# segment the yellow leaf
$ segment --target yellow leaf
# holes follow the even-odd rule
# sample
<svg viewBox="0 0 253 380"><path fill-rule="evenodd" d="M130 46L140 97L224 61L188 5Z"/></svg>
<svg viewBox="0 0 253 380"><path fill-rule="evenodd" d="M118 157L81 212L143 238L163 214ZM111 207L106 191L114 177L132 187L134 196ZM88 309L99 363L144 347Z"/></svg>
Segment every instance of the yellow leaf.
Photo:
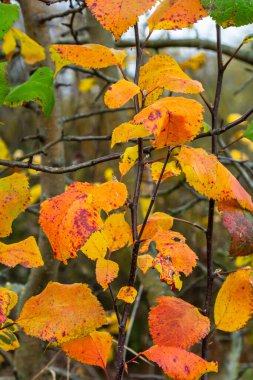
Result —
<svg viewBox="0 0 253 380"><path fill-rule="evenodd" d="M196 54L184 61L180 63L180 66L182 70L192 69L190 70L195 71L196 71L200 69L205 65L206 61L206 54L203 52L201 52Z"/></svg>
<svg viewBox="0 0 253 380"><path fill-rule="evenodd" d="M6 160L10 159L10 155L9 150L6 144L2 138L0 138L0 158L4 160ZM0 166L1 169L3 167L1 166Z"/></svg>
<svg viewBox="0 0 253 380"><path fill-rule="evenodd" d="M114 178L114 170L111 168L107 168L104 173L104 178L108 181L112 181Z"/></svg>
<svg viewBox="0 0 253 380"><path fill-rule="evenodd" d="M125 151L121 157L121 161L119 163L119 169L122 176L124 176L135 164L138 159L138 145L133 146L135 147L127 147Z"/></svg>
<svg viewBox="0 0 253 380"><path fill-rule="evenodd" d="M169 230L172 228L173 224L173 217L165 213L159 212L154 212L149 218L146 224L141 238L142 240L151 239L157 232L165 230ZM142 225L138 225L138 233L140 232Z"/></svg>
<svg viewBox="0 0 253 380"><path fill-rule="evenodd" d="M162 182L169 178L180 175L181 173L181 171L179 167L177 166L175 161L171 161L166 165L165 169L161 182ZM157 183L160 177L164 164L161 162L156 162L151 165L151 175L154 181Z"/></svg>
<svg viewBox="0 0 253 380"><path fill-rule="evenodd" d="M226 119L227 123L232 123L239 119L242 115L238 113L232 113L228 115ZM247 126L248 124L247 120L244 121L239 124L240 125Z"/></svg>
<svg viewBox="0 0 253 380"><path fill-rule="evenodd" d="M124 105L131 99L140 92L140 87L135 84L131 82L124 79L121 79L116 83L110 86L106 92L104 98L105 105L109 108L116 108L120 107Z"/></svg>
<svg viewBox="0 0 253 380"><path fill-rule="evenodd" d="M30 203L33 204L35 203L40 199L41 195L41 184L37 184L33 186L32 186L30 190Z"/></svg>
<svg viewBox="0 0 253 380"><path fill-rule="evenodd" d="M130 242L131 244L132 238L132 233L131 228L127 222L125 220L125 214L123 213L116 213L109 215L107 219L105 220L103 232L109 248L111 252L115 251L123 247Z"/></svg>
<svg viewBox="0 0 253 380"><path fill-rule="evenodd" d="M43 47L33 40L23 32L15 28L11 28L8 33L4 36L2 49L8 59L11 59L14 53L16 46L16 41L20 42L21 49L21 53L24 57L26 63L31 64L42 61L46 58L45 50Z"/></svg>
<svg viewBox="0 0 253 380"><path fill-rule="evenodd" d="M107 252L107 241L103 232L104 231L95 231L90 237L87 241L80 249L86 256L92 260L96 260L105 257Z"/></svg>
<svg viewBox="0 0 253 380"><path fill-rule="evenodd" d="M149 269L153 267L153 258L152 256L148 254L143 254L145 255L139 255L137 261L138 268L145 274Z"/></svg>
<svg viewBox="0 0 253 380"><path fill-rule="evenodd" d="M236 149L232 149L230 152L231 155L233 159L238 160L242 160L246 161L250 159L249 158L247 154L242 151L240 151Z"/></svg>
<svg viewBox="0 0 253 380"><path fill-rule="evenodd" d="M95 84L96 83L96 79L94 78L88 78L81 80L79 83L79 90L80 92L84 92L85 93L90 91Z"/></svg>
<svg viewBox="0 0 253 380"><path fill-rule="evenodd" d="M12 231L12 222L19 214L25 210L29 203L30 195L29 191L28 180L26 176L22 174L15 173L13 175L0 179L0 205L1 209L0 218L0 237L5 237L9 235Z"/></svg>
<svg viewBox="0 0 253 380"><path fill-rule="evenodd" d="M104 291L108 288L108 286L118 275L119 267L117 263L113 261L104 259L105 258L99 258L96 263L96 277L97 281L102 287Z"/></svg>
<svg viewBox="0 0 253 380"><path fill-rule="evenodd" d="M6 322L1 326L0 337L0 348L4 351L8 351L17 349L19 347L19 343L15 333L19 331L17 325L13 324L11 327L12 322L14 321L8 318L7 318ZM6 326L6 328L3 327Z"/></svg>
<svg viewBox="0 0 253 380"><path fill-rule="evenodd" d="M223 284L217 296L214 309L214 316L216 328L223 331L233 332L243 328L251 317L253 312L253 291L251 281L252 268L246 269L237 270L236 272L229 275Z"/></svg>
<svg viewBox="0 0 253 380"><path fill-rule="evenodd" d="M117 295L117 298L124 301L125 302L131 304L134 302L137 295L137 291L134 287L130 286L123 286L119 291Z"/></svg>
<svg viewBox="0 0 253 380"><path fill-rule="evenodd" d="M129 141L130 139L147 137L151 134L145 127L145 126L140 124L138 125L127 122L129 123L124 123L114 129L112 135L111 147L113 147L116 143L120 143Z"/></svg>
<svg viewBox="0 0 253 380"><path fill-rule="evenodd" d="M61 70L61 68L70 64L74 64L86 68L90 68L94 69L105 68L109 66L118 65L122 65L123 62L126 56L126 52L119 50L111 49L99 44L87 44L82 46L76 45L51 45L49 49L51 54L51 58L55 63L56 66L55 75Z"/></svg>
<svg viewBox="0 0 253 380"><path fill-rule="evenodd" d="M16 293L6 288L0 288L0 324L4 323L6 320L10 312L14 307L17 303L18 299L18 297Z"/></svg>

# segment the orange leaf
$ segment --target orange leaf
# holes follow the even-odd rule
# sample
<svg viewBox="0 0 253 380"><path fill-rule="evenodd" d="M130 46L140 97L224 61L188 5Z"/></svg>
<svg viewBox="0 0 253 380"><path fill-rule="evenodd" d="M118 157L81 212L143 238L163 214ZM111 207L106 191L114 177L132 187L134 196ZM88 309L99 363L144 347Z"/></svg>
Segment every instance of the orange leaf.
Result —
<svg viewBox="0 0 253 380"><path fill-rule="evenodd" d="M82 338L76 339L72 341L68 342L62 344L61 347L66 354L70 357L80 362L85 364L98 366L104 369L106 368L106 364L110 351L112 343L112 338L110 334L106 332L102 332L94 331L87 336Z"/></svg>
<svg viewBox="0 0 253 380"><path fill-rule="evenodd" d="M16 293L6 288L0 288L0 325L5 322L9 313L16 304L18 300L18 297Z"/></svg>
<svg viewBox="0 0 253 380"><path fill-rule="evenodd" d="M204 150L200 148L196 149L184 146L177 157L184 173L185 173L187 182L200 193L210 198L220 201L225 200L236 200L240 205L240 206L253 212L253 204L250 196L243 188L237 180L218 160L214 155L210 155Z"/></svg>
<svg viewBox="0 0 253 380"><path fill-rule="evenodd" d="M134 287L130 286L123 286L119 291L117 295L117 298L124 301L125 302L131 304L134 302L137 295L137 291Z"/></svg>
<svg viewBox="0 0 253 380"><path fill-rule="evenodd" d="M99 211L94 208L88 195L89 191L93 191L93 187L90 185L85 183L75 182L62 194L42 202L39 221L42 228L51 243L55 257L59 260L66 264L68 259L76 257L77 250L81 248L93 232L102 228L103 224L101 219Z"/></svg>
<svg viewBox="0 0 253 380"><path fill-rule="evenodd" d="M180 168L178 168L175 161L171 161L166 165L165 169L161 182L162 182L169 178L180 175L182 173L181 172ZM160 177L164 164L161 162L156 162L151 165L151 175L154 181L157 183Z"/></svg>
<svg viewBox="0 0 253 380"><path fill-rule="evenodd" d="M86 242L80 249L86 256L92 260L96 260L100 258L104 258L106 256L107 250L107 241L103 232L104 231L95 231L89 238Z"/></svg>
<svg viewBox="0 0 253 380"><path fill-rule="evenodd" d="M114 181L108 181L99 186L94 186L92 192L94 198L93 202L96 207L108 213L113 210L123 207L127 199L128 194L127 190L126 185L120 182Z"/></svg>
<svg viewBox="0 0 253 380"><path fill-rule="evenodd" d="M8 266L13 267L19 264L27 268L31 268L43 266L44 262L43 262L39 248L34 237L31 236L24 240L20 242L8 245L0 242L0 263Z"/></svg>
<svg viewBox="0 0 253 380"><path fill-rule="evenodd" d="M228 231L231 237L230 254L234 257L251 255L253 251L253 231L252 227L253 223L253 217L252 213L238 206L237 202L233 201L222 201L218 203L218 208L221 213L222 221L223 224Z"/></svg>
<svg viewBox="0 0 253 380"><path fill-rule="evenodd" d="M144 125L137 125L130 123L124 123L114 129L112 135L111 147L113 147L116 143L120 143L129 141L130 139L147 137L151 134L145 127Z"/></svg>
<svg viewBox="0 0 253 380"><path fill-rule="evenodd" d="M139 269L145 274L149 269L153 267L153 258L152 256L148 254L143 254L145 255L139 255L137 259L137 264Z"/></svg>
<svg viewBox="0 0 253 380"><path fill-rule="evenodd" d="M97 281L102 287L104 291L108 288L108 284L110 284L118 275L119 267L117 263L113 261L104 259L103 258L99 258L96 263L96 277Z"/></svg>
<svg viewBox="0 0 253 380"><path fill-rule="evenodd" d="M89 8L103 27L114 35L115 39L118 40L124 32L125 32L138 21L138 17L144 13L152 7L156 2L156 0L142 0L138 1L134 0L112 0L108 1L100 0L86 0L86 3Z"/></svg>
<svg viewBox="0 0 253 380"><path fill-rule="evenodd" d="M44 290L38 295L31 298L25 303L17 322L24 330L26 334L40 338L41 340L64 342L77 338L85 336L89 334L106 323L106 315L104 310L96 298L86 284L62 284L55 282L50 282Z"/></svg>
<svg viewBox="0 0 253 380"><path fill-rule="evenodd" d="M155 29L164 29L168 30L177 29L181 29L187 27L208 15L202 5L200 0L187 0L189 1L181 0L164 0L156 9L149 19L148 24L151 31Z"/></svg>
<svg viewBox="0 0 253 380"><path fill-rule="evenodd" d="M20 213L24 211L29 204L30 195L29 190L28 180L26 176L22 174L15 173L13 175L0 179L0 205L1 209L0 218L0 237L5 237L9 235L12 231L12 222Z"/></svg>
<svg viewBox="0 0 253 380"><path fill-rule="evenodd" d="M196 307L176 297L162 296L157 299L158 306L152 308L149 314L149 326L152 338L155 344L166 346L172 346L187 349L189 348L207 335L210 329L210 323L209 319L201 314Z"/></svg>
<svg viewBox="0 0 253 380"><path fill-rule="evenodd" d="M165 89L176 92L185 93L190 93L195 94L204 91L201 83L195 80L192 80L189 76L184 73L176 61L171 57L165 54L157 54L151 58L145 65L141 67L140 72L140 76L139 85L142 91L149 95L147 97L145 103L146 105L150 105L159 98L163 91Z"/></svg>
<svg viewBox="0 0 253 380"><path fill-rule="evenodd" d="M126 56L126 52L124 51L107 48L107 47L102 45L96 44L87 44L82 46L76 45L52 45L48 48L51 54L51 58L55 63L56 66L55 75L65 66L73 64L86 68L90 68L94 69L105 68L109 66L118 65L122 65L123 62Z"/></svg>
<svg viewBox="0 0 253 380"><path fill-rule="evenodd" d="M223 284L217 296L214 309L214 318L217 329L229 332L234 332L244 327L253 314L253 290L251 280L252 268L241 269L229 275Z"/></svg>
<svg viewBox="0 0 253 380"><path fill-rule="evenodd" d="M153 346L142 353L144 355L150 360L155 362L161 367L165 374L174 380L195 380L199 379L204 374L208 372L218 372L218 366L216 362L208 362L194 354L186 351L179 348L173 347L157 346Z"/></svg>
<svg viewBox="0 0 253 380"><path fill-rule="evenodd" d="M131 82L124 79L121 79L116 83L109 87L105 94L104 99L105 105L109 108L116 108L120 107L124 105L131 99L140 92L140 88L135 84Z"/></svg>
<svg viewBox="0 0 253 380"><path fill-rule="evenodd" d="M134 145L136 146L126 148L126 149L121 157L121 161L119 163L119 169L122 176L123 176L128 173L128 172L135 164L138 159L138 145Z"/></svg>
<svg viewBox="0 0 253 380"><path fill-rule="evenodd" d="M132 241L132 231L130 225L126 222L125 218L124 213L116 213L109 215L104 224L104 228L103 232L109 248L111 252L115 251L123 247L127 244Z"/></svg>
<svg viewBox="0 0 253 380"><path fill-rule="evenodd" d="M146 223L144 231L141 238L143 240L150 239L159 231L168 230L172 228L173 224L173 217L167 214L160 212L154 212L148 219L147 223ZM142 225L138 225L138 233L140 232Z"/></svg>
<svg viewBox="0 0 253 380"><path fill-rule="evenodd" d="M151 240L153 241L155 242L157 250L165 260L167 263L171 262L172 267L173 271L178 272L183 272L187 276L191 274L192 270L196 265L197 257L195 253L191 250L187 244L185 244L185 239L180 233L173 231L159 231L151 239L146 241L141 248L140 252L145 252L148 248Z"/></svg>

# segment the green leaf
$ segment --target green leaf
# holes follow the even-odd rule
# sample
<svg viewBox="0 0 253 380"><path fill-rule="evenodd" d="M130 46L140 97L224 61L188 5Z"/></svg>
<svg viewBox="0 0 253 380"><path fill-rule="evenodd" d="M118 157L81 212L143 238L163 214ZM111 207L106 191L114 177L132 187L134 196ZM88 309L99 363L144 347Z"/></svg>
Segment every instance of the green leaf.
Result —
<svg viewBox="0 0 253 380"><path fill-rule="evenodd" d="M253 121L251 121L251 122L247 127L246 131L244 132L243 137L247 138L248 139L253 142Z"/></svg>
<svg viewBox="0 0 253 380"><path fill-rule="evenodd" d="M7 67L7 63L5 62L0 62L0 106L2 106L4 102L4 100L7 95L9 91L9 87L7 79L7 75L6 71Z"/></svg>
<svg viewBox="0 0 253 380"><path fill-rule="evenodd" d="M39 69L32 75L28 81L23 84L16 87L12 88L10 92L5 99L4 104L10 107L16 107L21 106L27 103L32 101L36 103L41 106L44 113L47 118L51 115L54 105L54 92L53 73L50 68L44 67Z"/></svg>
<svg viewBox="0 0 253 380"><path fill-rule="evenodd" d="M203 128L203 132L205 133L210 131L211 130L211 126L205 122L203 120L202 124Z"/></svg>
<svg viewBox="0 0 253 380"><path fill-rule="evenodd" d="M232 26L240 26L249 24L253 22L253 0L202 0L203 5L209 12L211 16L216 22L218 24L225 28Z"/></svg>
<svg viewBox="0 0 253 380"><path fill-rule="evenodd" d="M6 33L12 26L14 23L19 17L19 8L17 5L3 4L1 2L0 7L0 41Z"/></svg>

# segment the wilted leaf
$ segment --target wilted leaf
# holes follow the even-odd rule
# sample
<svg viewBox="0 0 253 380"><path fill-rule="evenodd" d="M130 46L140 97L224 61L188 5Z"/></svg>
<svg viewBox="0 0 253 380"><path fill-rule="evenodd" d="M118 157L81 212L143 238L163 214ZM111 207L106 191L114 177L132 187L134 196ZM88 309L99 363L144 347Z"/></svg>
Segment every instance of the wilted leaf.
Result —
<svg viewBox="0 0 253 380"><path fill-rule="evenodd" d="M229 275L223 284L217 296L214 309L214 316L216 328L223 331L233 332L243 328L251 317L253 312L253 292L251 280L252 268L247 269L241 269Z"/></svg>
<svg viewBox="0 0 253 380"><path fill-rule="evenodd" d="M19 343L15 333L18 332L18 328L16 324L10 325L14 322L11 319L7 318L5 323L1 326L0 337L0 348L4 351L8 351L17 349L19 347ZM6 326L6 328L3 327Z"/></svg>
<svg viewBox="0 0 253 380"><path fill-rule="evenodd" d="M97 281L102 287L104 291L108 288L108 284L110 284L118 275L119 267L117 263L113 261L104 259L105 258L99 258L96 263L96 277Z"/></svg>
<svg viewBox="0 0 253 380"><path fill-rule="evenodd" d="M46 58L45 49L35 41L30 38L30 37L20 30L17 29L12 27L4 37L3 41L2 50L8 59L11 59L14 53L16 48L17 42L19 42L21 49L21 55L23 55L26 63L31 64L42 61Z"/></svg>
<svg viewBox="0 0 253 380"><path fill-rule="evenodd" d="M137 125L130 123L124 123L114 129L112 134L111 147L112 147L117 143L121 143L129 141L130 139L137 138L141 138L149 136L151 133L146 129L144 125Z"/></svg>
<svg viewBox="0 0 253 380"><path fill-rule="evenodd" d="M111 252L115 251L123 247L132 241L132 233L130 225L126 222L124 213L116 213L109 215L107 219L105 220L103 232L109 248Z"/></svg>
<svg viewBox="0 0 253 380"><path fill-rule="evenodd" d="M240 26L249 24L253 23L253 0L242 0L238 1L230 0L202 0L202 4L206 7L209 12L211 16L216 22L216 23L220 25L224 28L231 26Z"/></svg>
<svg viewBox="0 0 253 380"><path fill-rule="evenodd" d="M208 15L202 5L200 0L187 0L189 1L181 0L164 0L156 9L149 19L148 24L151 31L155 29L164 29L168 30L175 29L181 29L186 27L190 27L194 23Z"/></svg>
<svg viewBox="0 0 253 380"><path fill-rule="evenodd" d="M105 312L95 296L91 292L87 284L62 284L55 282L50 282L44 290L38 295L31 298L25 303L17 322L24 330L26 334L51 342L56 341L60 343L88 335L89 334L106 323L106 316Z"/></svg>
<svg viewBox="0 0 253 380"><path fill-rule="evenodd" d="M196 149L184 146L177 157L181 166L183 172L185 173L187 182L198 192L208 197L219 201L226 200L236 200L240 205L240 206L249 210L253 211L253 206L250 195L246 192L237 180L218 160L214 155L209 154L204 150L200 148Z"/></svg>
<svg viewBox="0 0 253 380"><path fill-rule="evenodd" d="M131 99L140 92L140 88L135 84L132 82L128 81L124 79L121 79L116 83L110 86L106 92L104 98L105 105L109 108L116 108L120 107L124 105Z"/></svg>
<svg viewBox="0 0 253 380"><path fill-rule="evenodd" d="M135 164L138 159L138 145L134 145L136 146L126 148L125 152L123 154L119 163L119 169L122 176L124 176Z"/></svg>
<svg viewBox="0 0 253 380"><path fill-rule="evenodd" d="M134 287L130 286L123 286L119 291L117 295L117 299L121 300L127 303L131 304L134 302L137 295L137 291Z"/></svg>
<svg viewBox="0 0 253 380"><path fill-rule="evenodd" d="M165 213L159 212L155 212L149 217L144 230L141 238L142 240L151 239L157 232L165 230L169 230L172 228L173 224L173 217ZM138 225L138 233L140 232L142 225Z"/></svg>
<svg viewBox="0 0 253 380"><path fill-rule="evenodd" d="M35 238L31 236L24 240L20 242L8 245L0 242L0 263L8 266L13 267L19 264L27 268L33 268L41 266L44 264L37 244Z"/></svg>
<svg viewBox="0 0 253 380"><path fill-rule="evenodd" d="M208 362L194 354L186 351L179 348L173 347L157 346L153 346L142 353L144 355L150 360L155 362L161 367L165 374L174 380L195 380L199 379L204 374L208 372L218 372L218 367L217 363L213 362Z"/></svg>
<svg viewBox="0 0 253 380"><path fill-rule="evenodd" d="M18 300L18 297L16 293L6 288L0 288L0 324L4 323L6 320L10 312L16 304Z"/></svg>
<svg viewBox="0 0 253 380"><path fill-rule="evenodd" d="M96 260L100 258L104 258L106 256L107 250L107 241L103 232L104 231L96 231L90 236L86 242L80 249L86 256L92 260Z"/></svg>
<svg viewBox="0 0 253 380"><path fill-rule="evenodd" d="M235 257L240 256L245 256L249 255L253 253L253 231L252 227L253 223L253 213L239 207L237 203L232 201L228 202L224 201L218 203L218 208L221 213L222 218L222 222L225 227L228 231L231 237L230 254Z"/></svg>
<svg viewBox="0 0 253 380"><path fill-rule="evenodd" d="M162 178L161 182L162 182L169 178L180 175L181 173L181 171L179 167L177 166L175 161L170 161L166 166ZM164 164L161 162L156 162L151 165L151 175L154 181L157 183L160 177Z"/></svg>
<svg viewBox="0 0 253 380"><path fill-rule="evenodd" d="M206 58L206 53L202 52L201 52L192 56L179 64L182 70L186 70L189 69L193 71L196 71L200 69L205 65L207 57Z"/></svg>
<svg viewBox="0 0 253 380"><path fill-rule="evenodd" d="M18 21L19 15L19 7L16 5L4 4L0 3L0 40L2 39L5 34L12 26L17 19Z"/></svg>
<svg viewBox="0 0 253 380"><path fill-rule="evenodd" d="M19 214L25 210L29 203L29 196L30 198L28 180L26 176L22 174L15 173L13 175L0 179L0 204L1 208L0 219L0 237L5 237L9 235L12 231L12 223L14 219L16 219Z"/></svg>
<svg viewBox="0 0 253 380"><path fill-rule="evenodd" d="M86 68L90 68L94 69L105 68L109 66L118 65L122 65L123 62L126 56L126 52L119 50L111 49L105 46L97 44L87 44L82 46L78 45L51 45L49 49L51 54L51 58L55 63L56 66L55 75L65 66L72 64Z"/></svg>
<svg viewBox="0 0 253 380"><path fill-rule="evenodd" d="M87 183L75 182L62 194L42 202L39 221L42 228L46 234L52 246L55 257L59 260L66 264L68 259L76 257L77 250L81 248L91 235L96 231L102 228L103 226L99 211L93 205L89 195L95 187Z"/></svg>
<svg viewBox="0 0 253 380"><path fill-rule="evenodd" d="M86 3L89 8L103 27L114 35L115 39L118 40L124 32L125 32L138 21L138 17L150 9L156 2L156 0L138 0L140 1L132 0L114 0L110 1L98 0L86 0Z"/></svg>
<svg viewBox="0 0 253 380"><path fill-rule="evenodd" d="M207 335L210 329L210 323L209 319L201 314L196 307L182 300L175 297L163 296L157 299L158 305L152 308L149 314L149 327L152 338L155 344L163 346L172 346L187 349L189 348Z"/></svg>
<svg viewBox="0 0 253 380"><path fill-rule="evenodd" d="M149 269L153 267L153 258L152 256L148 254L143 254L145 255L139 255L137 259L137 265L140 270L145 274Z"/></svg>
<svg viewBox="0 0 253 380"><path fill-rule="evenodd" d="M22 84L11 89L11 90L5 99L4 104L10 107L18 107L32 101L41 106L44 113L47 118L51 115L54 105L54 93L53 74L50 68L46 67L42 67L37 70L29 79L28 81Z"/></svg>
<svg viewBox="0 0 253 380"><path fill-rule="evenodd" d="M176 92L185 93L194 93L194 94L202 92L203 88L200 82L193 80L187 75L184 73L176 61L171 57L165 54L158 54L149 59L149 60L145 65L141 67L140 72L140 76L139 85L142 91L149 95L147 96L145 104L146 106L151 104L159 98L162 93L164 89Z"/></svg>
<svg viewBox="0 0 253 380"><path fill-rule="evenodd" d="M66 354L73 359L85 364L91 365L98 366L105 369L107 361L110 351L112 343L112 339L111 335L107 332L103 332L93 331L88 336L81 338L68 342L62 344L61 347Z"/></svg>
<svg viewBox="0 0 253 380"><path fill-rule="evenodd" d="M0 108L4 102L4 100L7 95L9 91L9 85L7 79L7 63L5 62L0 62ZM1 3L0 5L1 7Z"/></svg>

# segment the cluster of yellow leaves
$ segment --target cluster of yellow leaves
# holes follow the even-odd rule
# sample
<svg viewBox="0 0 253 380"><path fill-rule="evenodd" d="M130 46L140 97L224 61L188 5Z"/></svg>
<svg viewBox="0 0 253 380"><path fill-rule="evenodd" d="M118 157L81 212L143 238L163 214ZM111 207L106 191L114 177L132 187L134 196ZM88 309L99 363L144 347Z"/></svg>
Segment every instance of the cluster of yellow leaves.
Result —
<svg viewBox="0 0 253 380"><path fill-rule="evenodd" d="M42 61L46 58L45 49L32 39L23 32L13 27L4 35L2 49L7 58L7 59L11 59L15 51L18 41L21 49L21 53L24 57L26 63L31 64Z"/></svg>
<svg viewBox="0 0 253 380"><path fill-rule="evenodd" d="M196 307L180 299L173 297L168 297L164 296L157 299L158 305L150 310L149 317L149 326L152 338L155 345L142 353L150 360L154 361L162 368L166 375L176 380L192 380L199 379L205 372L218 372L218 367L216 362L208 362L194 354L186 351L192 346L209 333L210 327L210 323L209 319L201 314Z"/></svg>

